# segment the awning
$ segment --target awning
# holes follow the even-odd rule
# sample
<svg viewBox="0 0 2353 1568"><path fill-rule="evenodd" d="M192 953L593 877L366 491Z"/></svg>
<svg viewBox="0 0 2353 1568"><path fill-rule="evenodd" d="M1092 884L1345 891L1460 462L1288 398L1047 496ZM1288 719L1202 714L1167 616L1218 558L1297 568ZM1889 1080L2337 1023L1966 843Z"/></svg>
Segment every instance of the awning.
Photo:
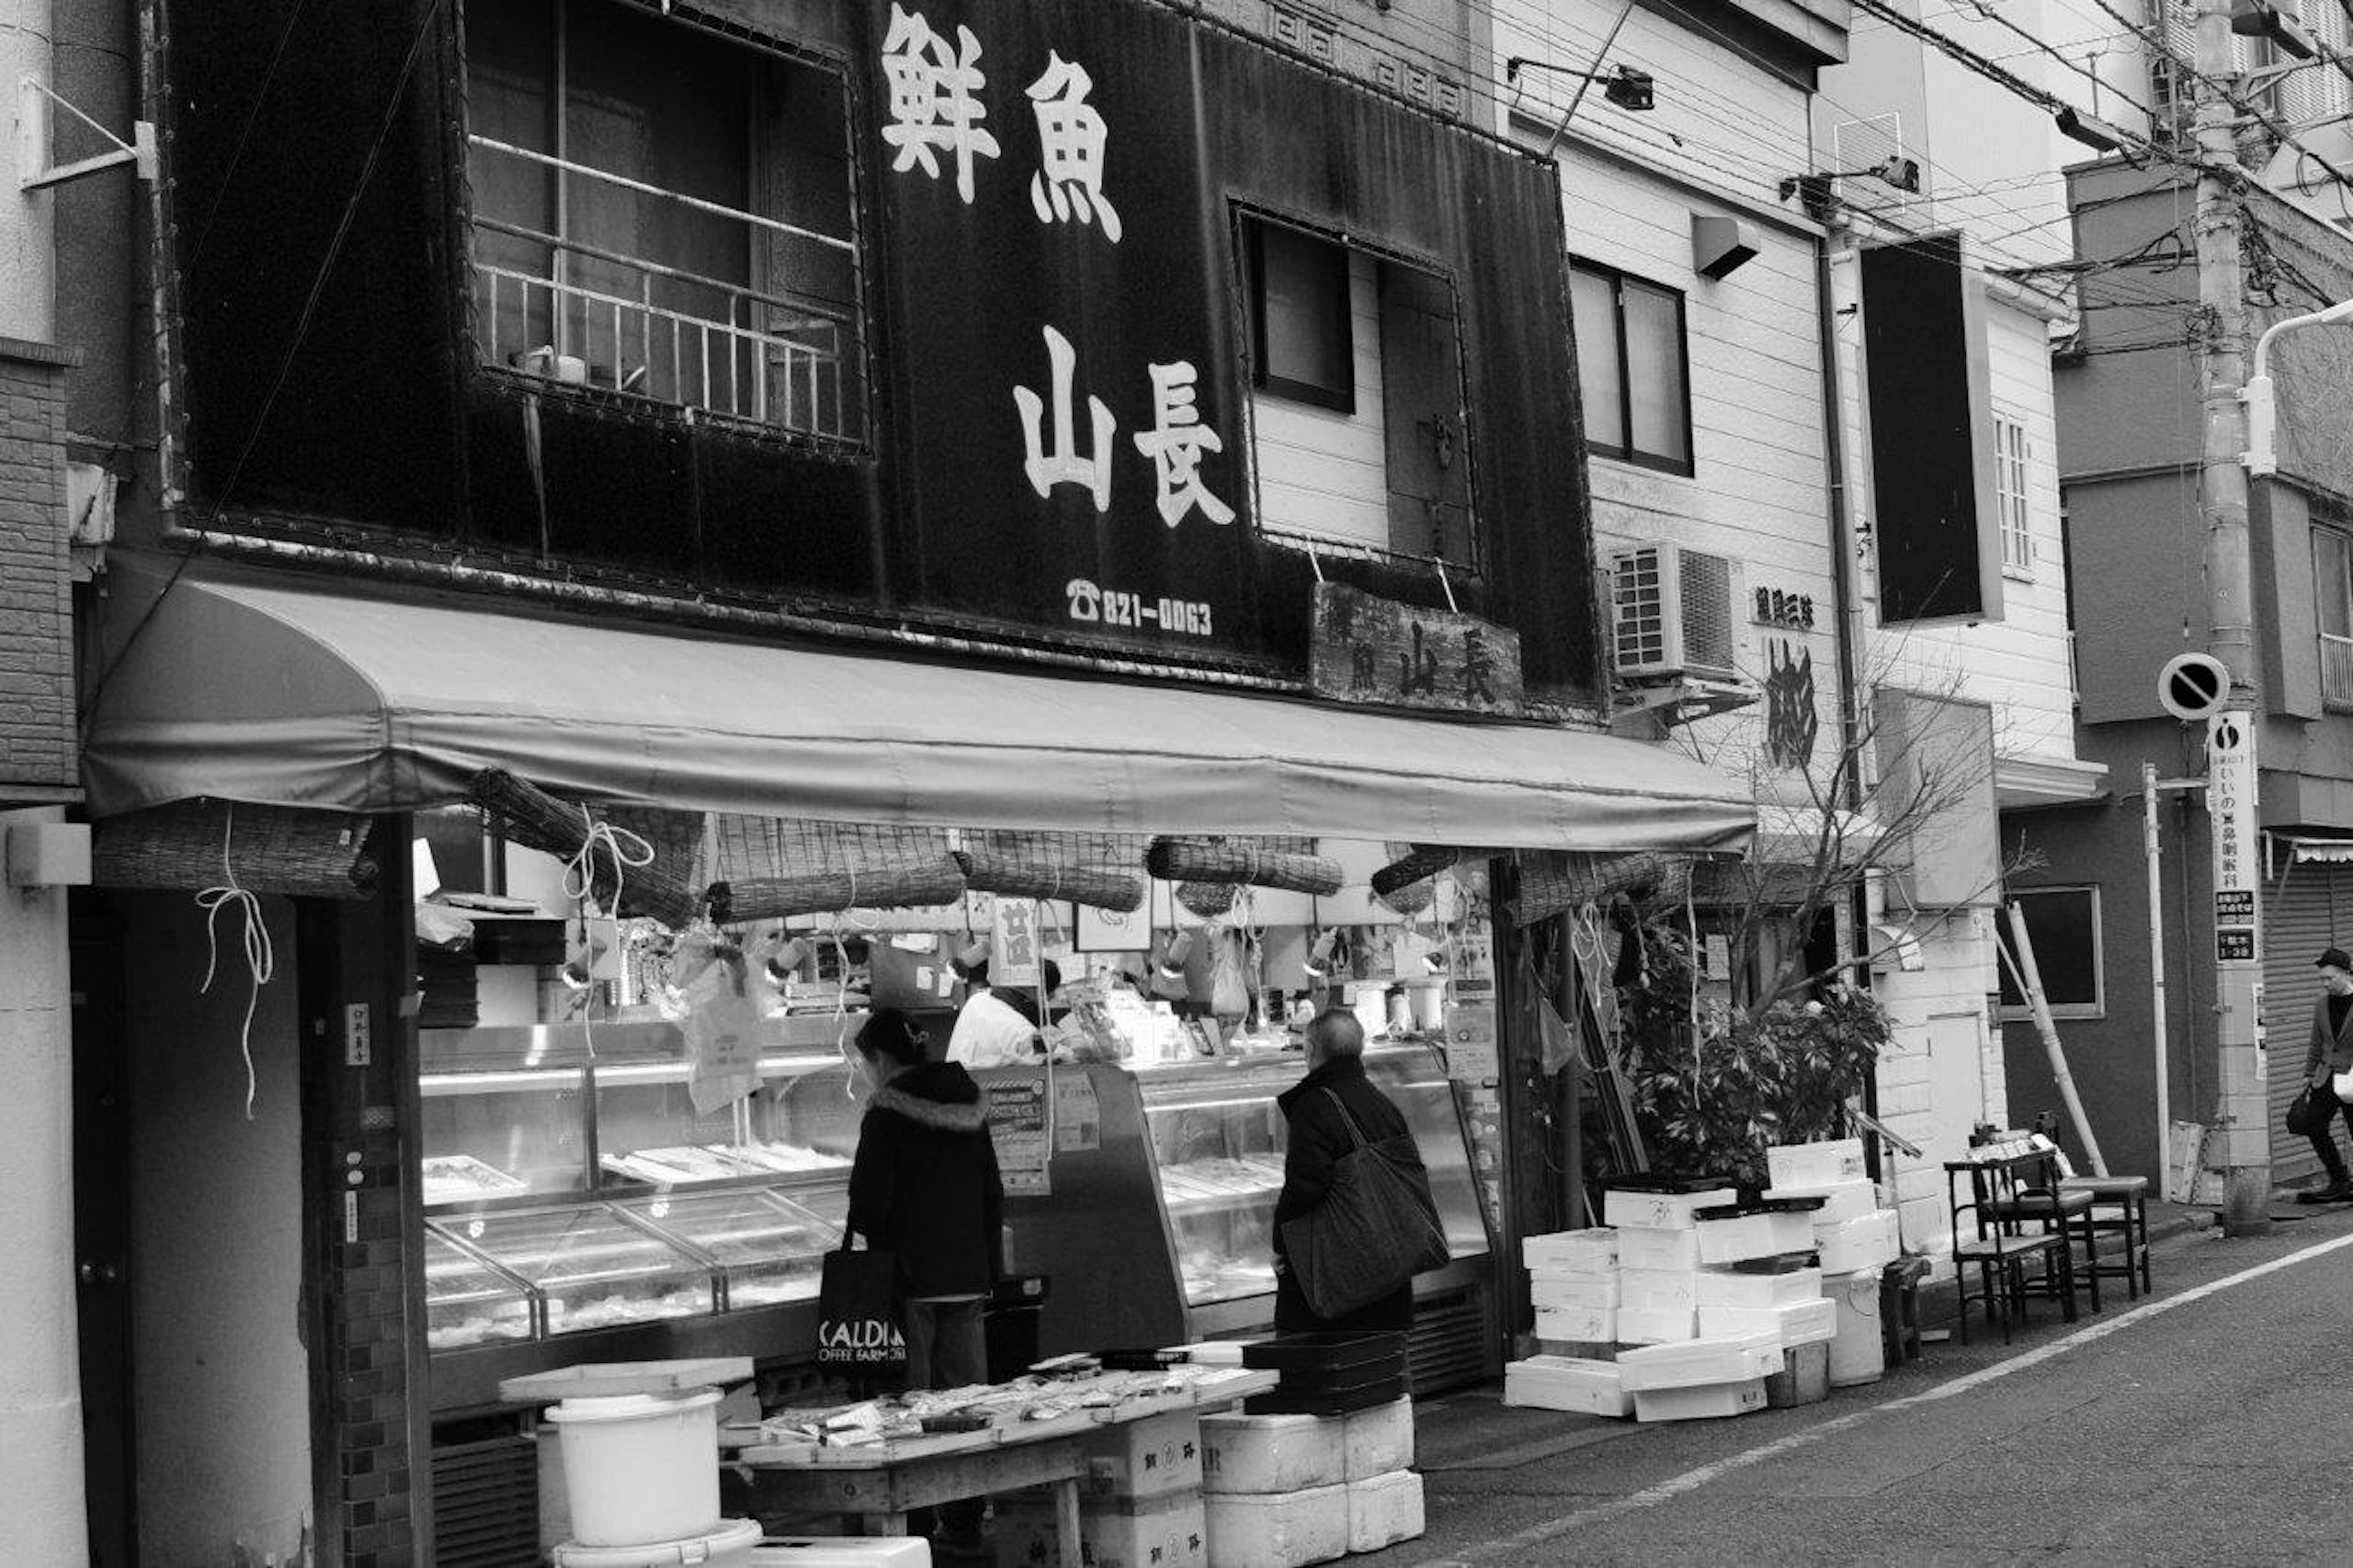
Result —
<svg viewBox="0 0 2353 1568"><path fill-rule="evenodd" d="M1738 851L1756 816L1743 784L1661 748L1602 734L1523 724L1457 723L1167 685L1061 678L488 612L467 605L327 595L240 580L197 564L172 586L107 682L85 755L90 809L100 816L193 796L367 812L457 802L476 770L501 766L562 795L689 809L889 824L1151 833L1297 834L1514 847Z"/></svg>
<svg viewBox="0 0 2353 1568"><path fill-rule="evenodd" d="M2353 864L2353 839L2284 836L2292 850L2292 863Z"/></svg>

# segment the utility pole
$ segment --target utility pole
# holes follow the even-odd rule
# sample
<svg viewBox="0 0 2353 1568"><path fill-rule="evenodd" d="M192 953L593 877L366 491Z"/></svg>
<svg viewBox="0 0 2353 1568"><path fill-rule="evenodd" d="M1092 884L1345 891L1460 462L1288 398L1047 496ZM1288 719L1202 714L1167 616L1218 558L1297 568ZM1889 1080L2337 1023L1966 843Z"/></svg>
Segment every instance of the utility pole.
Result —
<svg viewBox="0 0 2353 1568"><path fill-rule="evenodd" d="M2270 1229L2269 1110L2260 1021L2261 959L2254 846L2257 735L2261 708L2253 639L2248 476L2242 465L2247 436L2242 403L2248 319L2242 261L2243 186L2237 149L2237 111L2221 85L2236 79L2230 0L2198 0L2195 28L2194 122L2200 162L2195 222L2203 331L2199 334L2204 418L2200 496L2206 528L2205 570L2209 592L2209 650L2231 673L2230 699L2208 725L2209 811L2213 841L2216 1029L2221 1086L2218 1125L2224 1184L2223 1229L2235 1237Z"/></svg>

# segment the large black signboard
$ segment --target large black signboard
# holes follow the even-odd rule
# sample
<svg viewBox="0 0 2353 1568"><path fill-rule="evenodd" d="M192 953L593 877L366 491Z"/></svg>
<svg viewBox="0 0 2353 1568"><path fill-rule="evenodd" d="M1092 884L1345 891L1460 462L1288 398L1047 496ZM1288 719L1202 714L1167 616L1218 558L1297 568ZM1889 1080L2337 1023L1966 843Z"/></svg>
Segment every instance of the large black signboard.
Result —
<svg viewBox="0 0 2353 1568"><path fill-rule="evenodd" d="M1155 0L884 0L822 11L820 36L744 0L659 6L625 0L377 0L353 8L257 4L172 8L176 275L194 498L224 526L302 531L660 591L1077 645L1121 656L1305 673L1317 577L1517 630L1531 692L1591 692L1598 660L1556 172L1530 158ZM725 369L696 371L656 335L696 286L662 273L611 283L620 242L596 234L551 268L529 181L564 179L576 215L617 188L530 162L536 17L554 3L658 29L694 28L769 73L746 121L811 101L752 163L748 205L831 181L832 211L779 210L808 237L753 226L752 294L819 279L840 312L841 382L819 390L820 428L714 411ZM1389 507L1420 525L1447 564L1318 552L1262 531L1261 488L1292 479L1282 447L1252 464L1248 225L1264 221L1377 258L1377 307L1402 321L1388 361ZM654 93L638 174L724 197L726 183L669 152ZM536 342L531 311L567 289L617 323L583 322L575 347ZM566 142L575 163L604 156L586 132ZM493 308L486 268L506 268L507 304ZM627 68L597 90L619 103L633 91ZM1398 416L1399 377L1426 400ZM598 63L567 61L576 86Z"/></svg>

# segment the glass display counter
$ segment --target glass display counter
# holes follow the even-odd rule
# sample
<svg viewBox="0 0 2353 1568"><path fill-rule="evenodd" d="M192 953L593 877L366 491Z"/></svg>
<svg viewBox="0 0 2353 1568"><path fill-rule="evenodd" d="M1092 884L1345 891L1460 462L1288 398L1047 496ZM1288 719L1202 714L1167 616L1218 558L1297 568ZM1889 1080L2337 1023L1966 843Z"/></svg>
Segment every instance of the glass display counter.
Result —
<svg viewBox="0 0 2353 1568"><path fill-rule="evenodd" d="M531 1287L542 1304L545 1333L554 1334L714 1311L718 1299L714 1271L707 1262L682 1250L649 1226L638 1225L615 1206L598 1204L502 1212L427 1223L435 1228L462 1236L470 1247Z"/></svg>
<svg viewBox="0 0 2353 1568"><path fill-rule="evenodd" d="M789 1302L813 1300L818 1292L823 1256L839 1237L848 1207L846 1194L838 1191L809 1191L792 1200L772 1190L751 1189L702 1194L662 1194L628 1200L618 1205L625 1213L697 1252L718 1271L723 1289L723 1310Z"/></svg>
<svg viewBox="0 0 2353 1568"><path fill-rule="evenodd" d="M435 1352L501 1342L530 1341L539 1332L534 1294L529 1285L446 1236L428 1228L426 1234L425 1267L427 1298L427 1344Z"/></svg>

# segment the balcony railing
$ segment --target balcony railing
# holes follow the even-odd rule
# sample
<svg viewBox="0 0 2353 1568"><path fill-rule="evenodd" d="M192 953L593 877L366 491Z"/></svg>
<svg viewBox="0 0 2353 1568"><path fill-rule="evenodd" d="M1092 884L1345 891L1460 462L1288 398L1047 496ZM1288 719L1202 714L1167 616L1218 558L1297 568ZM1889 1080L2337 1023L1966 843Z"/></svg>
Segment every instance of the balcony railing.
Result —
<svg viewBox="0 0 2353 1568"><path fill-rule="evenodd" d="M475 217L476 342L485 362L564 384L598 387L651 402L822 437L853 439L862 433L857 321L839 306L769 292L485 216ZM739 222L788 239L850 251L847 241L475 135L475 146Z"/></svg>
<svg viewBox="0 0 2353 1568"><path fill-rule="evenodd" d="M2322 692L2325 703L2353 709L2353 637L2322 632L2319 636Z"/></svg>

